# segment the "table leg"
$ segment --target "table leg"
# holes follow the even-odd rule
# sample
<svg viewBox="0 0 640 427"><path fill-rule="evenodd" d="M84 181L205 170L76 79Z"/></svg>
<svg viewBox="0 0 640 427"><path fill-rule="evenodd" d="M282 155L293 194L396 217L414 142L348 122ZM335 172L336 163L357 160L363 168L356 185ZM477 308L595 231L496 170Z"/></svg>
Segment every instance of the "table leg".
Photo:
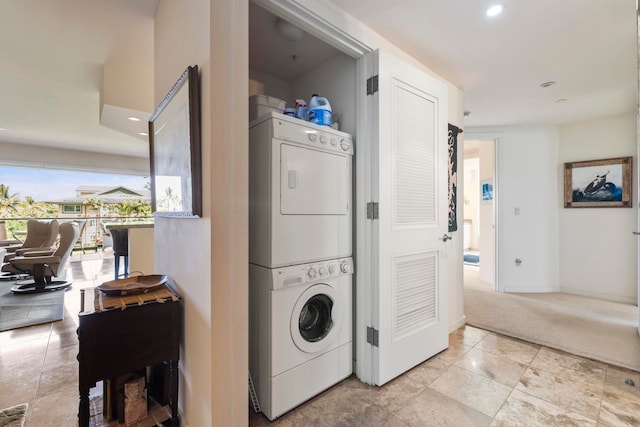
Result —
<svg viewBox="0 0 640 427"><path fill-rule="evenodd" d="M80 399L78 417L79 427L89 427L90 413L89 396L90 388L80 387L79 390L79 395Z"/></svg>
<svg viewBox="0 0 640 427"><path fill-rule="evenodd" d="M172 417L172 426L179 426L178 407L178 362L173 360L169 361L169 379L170 393L169 391Z"/></svg>

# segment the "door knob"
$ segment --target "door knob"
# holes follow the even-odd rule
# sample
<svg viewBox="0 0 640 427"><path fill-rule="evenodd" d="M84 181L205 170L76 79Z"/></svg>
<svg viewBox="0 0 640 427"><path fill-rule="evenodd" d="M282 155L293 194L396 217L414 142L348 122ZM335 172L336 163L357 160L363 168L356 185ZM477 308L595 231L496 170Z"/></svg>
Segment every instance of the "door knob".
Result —
<svg viewBox="0 0 640 427"><path fill-rule="evenodd" d="M445 233L441 239L441 240L445 242L452 239L452 237Z"/></svg>
<svg viewBox="0 0 640 427"><path fill-rule="evenodd" d="M637 236L640 235L640 232L633 231L632 234Z"/></svg>

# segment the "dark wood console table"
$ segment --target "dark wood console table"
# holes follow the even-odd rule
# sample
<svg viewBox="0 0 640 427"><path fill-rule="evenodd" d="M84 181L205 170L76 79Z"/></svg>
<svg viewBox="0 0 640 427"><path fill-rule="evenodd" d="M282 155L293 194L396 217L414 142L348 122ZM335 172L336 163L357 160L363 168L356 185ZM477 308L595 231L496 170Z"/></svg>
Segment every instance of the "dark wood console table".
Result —
<svg viewBox="0 0 640 427"><path fill-rule="evenodd" d="M178 395L178 369L182 306L179 296L169 287L164 287L157 291L136 296L116 297L106 297L97 289L93 289L94 300L87 311L82 311L79 315L79 326L77 330L79 345L79 394L80 400L78 417L80 427L89 426L89 391L101 380L109 380L134 371L150 367L162 365L168 367L167 402L159 402L170 405L172 417L164 424L168 426L179 426L180 422L177 409Z"/></svg>

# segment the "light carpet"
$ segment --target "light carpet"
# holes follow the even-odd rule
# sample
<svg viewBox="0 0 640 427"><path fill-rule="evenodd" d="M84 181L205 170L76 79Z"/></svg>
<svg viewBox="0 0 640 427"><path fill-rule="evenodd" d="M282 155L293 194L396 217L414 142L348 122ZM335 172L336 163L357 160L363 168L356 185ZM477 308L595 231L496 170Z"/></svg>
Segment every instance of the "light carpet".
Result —
<svg viewBox="0 0 640 427"><path fill-rule="evenodd" d="M60 320L63 318L64 310L64 299L65 291L46 292L38 294L16 295L9 290L16 284L12 281L0 282L0 332L21 327Z"/></svg>
<svg viewBox="0 0 640 427"><path fill-rule="evenodd" d="M23 427L26 417L26 413L28 405L26 404L17 405L6 409L0 410L0 427Z"/></svg>
<svg viewBox="0 0 640 427"><path fill-rule="evenodd" d="M640 372L640 337L638 333L638 310L636 306L559 293L531 294L495 293L491 287L478 279L478 268L465 267L464 309L467 323L473 326L520 339Z"/></svg>

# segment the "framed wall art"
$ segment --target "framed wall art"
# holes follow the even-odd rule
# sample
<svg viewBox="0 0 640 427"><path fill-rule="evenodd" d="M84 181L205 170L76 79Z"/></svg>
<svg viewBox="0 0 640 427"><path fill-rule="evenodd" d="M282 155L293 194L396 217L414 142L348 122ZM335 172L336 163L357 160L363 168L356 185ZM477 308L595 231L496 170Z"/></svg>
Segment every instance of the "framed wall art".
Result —
<svg viewBox="0 0 640 427"><path fill-rule="evenodd" d="M200 111L200 98L198 66L189 66L183 73L149 119L150 168L151 180L152 209L155 215L163 216L193 218L202 217L202 207Z"/></svg>
<svg viewBox="0 0 640 427"><path fill-rule="evenodd" d="M493 180L486 180L481 182L481 203L487 204L492 202L494 198Z"/></svg>
<svg viewBox="0 0 640 427"><path fill-rule="evenodd" d="M618 207L632 207L632 157L622 157L609 159L564 163L564 208Z"/></svg>

